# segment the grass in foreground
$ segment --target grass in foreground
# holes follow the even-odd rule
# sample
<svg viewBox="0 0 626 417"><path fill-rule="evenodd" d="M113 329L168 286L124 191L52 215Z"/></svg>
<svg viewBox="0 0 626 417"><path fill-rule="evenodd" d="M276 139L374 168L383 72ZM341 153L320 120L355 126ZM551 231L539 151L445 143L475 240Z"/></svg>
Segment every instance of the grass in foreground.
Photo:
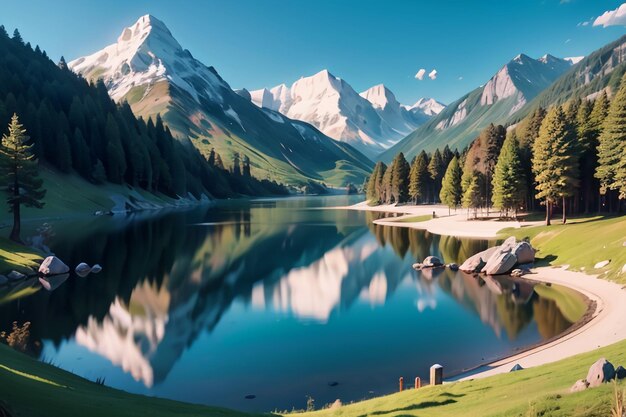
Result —
<svg viewBox="0 0 626 417"><path fill-rule="evenodd" d="M626 264L626 220L626 216L612 217L595 216L570 219L566 225L555 223L550 226L531 226L518 229L505 229L499 233L501 237L514 236L519 239L529 238L533 246L538 249L539 265L569 265L570 269L591 274L600 274L602 278L622 283L626 281L626 273L621 273ZM606 260L611 260L608 266L596 270L593 265Z"/></svg>
<svg viewBox="0 0 626 417"><path fill-rule="evenodd" d="M465 416L489 417L500 416L551 416L555 417L610 416L613 394L613 385L609 384L577 393L569 393L569 389L576 380L585 378L589 367L600 357L605 357L616 366L626 362L626 340L611 346L538 367L476 380L451 383L438 386L429 386L416 390L411 390L344 406L334 410L329 409L299 414L304 417L358 417L375 416L390 417L413 416ZM625 384L620 382L619 389L623 389Z"/></svg>
<svg viewBox="0 0 626 417"><path fill-rule="evenodd" d="M0 344L0 407L5 409L14 416L30 417L41 416L53 417L90 416L94 417L103 416L199 416L222 417L245 417L260 416L260 414L250 414L221 408L196 405L132 394L106 387L84 379L50 365L42 363Z"/></svg>
<svg viewBox="0 0 626 417"><path fill-rule="evenodd" d="M37 268L42 259L41 254L31 248L17 244L5 238L0 237L0 274L4 274L14 270L24 273L32 273L33 269Z"/></svg>

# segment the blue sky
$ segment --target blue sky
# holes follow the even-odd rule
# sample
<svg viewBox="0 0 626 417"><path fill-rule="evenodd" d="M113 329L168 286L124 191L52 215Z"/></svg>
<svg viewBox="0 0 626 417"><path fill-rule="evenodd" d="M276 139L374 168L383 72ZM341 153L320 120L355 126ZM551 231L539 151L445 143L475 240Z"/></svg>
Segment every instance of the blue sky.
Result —
<svg viewBox="0 0 626 417"><path fill-rule="evenodd" d="M421 96L433 97L448 103L485 82L505 63L521 51L535 58L547 52L561 57L587 54L626 33L624 26L596 27L581 24L619 6L622 1L584 0L462 0L456 1L290 0L221 0L133 1L24 0L3 2L0 21L10 32L18 26L24 39L45 49L55 60L63 54L68 60L91 53L115 41L124 27L131 25L139 16L149 13L164 21L178 41L201 61L214 67L233 88L245 87L251 89L273 86L282 82L289 83L325 68L348 81L358 92L378 83L386 84L403 103L411 103ZM413 77L420 68L437 70L437 78L418 81Z"/></svg>

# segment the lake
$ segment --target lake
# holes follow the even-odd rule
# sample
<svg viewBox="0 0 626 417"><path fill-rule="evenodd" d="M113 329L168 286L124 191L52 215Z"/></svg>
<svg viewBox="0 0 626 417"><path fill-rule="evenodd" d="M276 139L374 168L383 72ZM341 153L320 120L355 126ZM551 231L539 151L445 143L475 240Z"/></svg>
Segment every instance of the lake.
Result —
<svg viewBox="0 0 626 417"><path fill-rule="evenodd" d="M582 297L567 289L502 278L479 278L446 270L415 272L410 265L432 254L457 264L494 242L439 236L422 231L371 225L373 213L323 209L357 202L363 197L333 196L219 202L217 206L180 211L52 221L45 235L49 248L72 267L82 261L102 264L103 272L83 278L72 276L48 292L35 280L0 291L0 330L10 329L12 321L31 321L30 354L89 379L132 392L191 402L255 411L304 409L309 395L318 408L339 398L343 403L397 391L401 375L409 386L417 375L425 381L431 364L441 363L447 376L557 336L578 320Z"/></svg>

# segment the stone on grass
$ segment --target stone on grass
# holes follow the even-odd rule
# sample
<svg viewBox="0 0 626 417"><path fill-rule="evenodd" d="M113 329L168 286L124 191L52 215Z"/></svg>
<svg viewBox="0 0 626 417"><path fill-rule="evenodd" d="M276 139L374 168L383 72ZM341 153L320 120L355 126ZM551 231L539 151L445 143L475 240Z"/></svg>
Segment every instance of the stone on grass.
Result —
<svg viewBox="0 0 626 417"><path fill-rule="evenodd" d="M91 271L91 267L87 264L83 262L82 262L77 265L75 269L75 273L80 277L86 277Z"/></svg>
<svg viewBox="0 0 626 417"><path fill-rule="evenodd" d="M98 264L94 264L91 269L91 273L95 273L96 274L102 271L102 267Z"/></svg>
<svg viewBox="0 0 626 417"><path fill-rule="evenodd" d="M69 272L69 267L65 264L58 258L55 256L47 256L42 263L39 268L39 272L45 275L51 275L64 274Z"/></svg>
<svg viewBox="0 0 626 417"><path fill-rule="evenodd" d="M591 366L588 372L586 380L589 384L590 387L596 387L601 385L602 383L611 381L615 375L615 369L613 365L608 361L604 358L600 358Z"/></svg>
<svg viewBox="0 0 626 417"><path fill-rule="evenodd" d="M441 260L438 257L434 256L429 256L424 259L423 263L423 267L435 267L442 266L443 264Z"/></svg>
<svg viewBox="0 0 626 417"><path fill-rule="evenodd" d="M615 373L616 378L620 380L626 378L626 369L622 366L621 365L616 368Z"/></svg>
<svg viewBox="0 0 626 417"><path fill-rule="evenodd" d="M4 285L5 284L9 282L7 281L9 281L7 277L3 275L0 275L0 285Z"/></svg>
<svg viewBox="0 0 626 417"><path fill-rule="evenodd" d="M26 277L24 274L14 270L7 275L8 280L12 281L16 281L24 279Z"/></svg>
<svg viewBox="0 0 626 417"><path fill-rule="evenodd" d="M331 410L337 409L341 407L342 407L342 401L341 403L340 399L336 399L330 407Z"/></svg>
<svg viewBox="0 0 626 417"><path fill-rule="evenodd" d="M521 365L517 364L516 363L510 371L511 372L519 371L524 369Z"/></svg>
<svg viewBox="0 0 626 417"><path fill-rule="evenodd" d="M595 270L596 269L600 269L606 267L610 262L610 260L605 260L600 262L599 262L594 265Z"/></svg>
<svg viewBox="0 0 626 417"><path fill-rule="evenodd" d="M522 264L533 263L535 260L535 251L529 243L525 241L517 243L515 247L513 248L512 253L516 256L518 264Z"/></svg>
<svg viewBox="0 0 626 417"><path fill-rule="evenodd" d="M576 382L570 389L570 392L575 393L573 392L578 392L586 390L589 386L589 384L586 379L582 379L577 381Z"/></svg>
<svg viewBox="0 0 626 417"><path fill-rule="evenodd" d="M447 265L449 269L453 271L457 271L459 270L459 266L455 263L452 263Z"/></svg>

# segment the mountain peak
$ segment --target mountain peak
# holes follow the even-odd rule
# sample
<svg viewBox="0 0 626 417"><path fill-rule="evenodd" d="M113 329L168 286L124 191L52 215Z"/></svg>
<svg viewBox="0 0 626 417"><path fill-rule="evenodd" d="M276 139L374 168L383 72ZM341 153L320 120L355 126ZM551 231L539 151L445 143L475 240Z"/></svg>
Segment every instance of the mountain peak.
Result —
<svg viewBox="0 0 626 417"><path fill-rule="evenodd" d="M360 93L360 96L364 98L370 102L374 106L382 109L389 104L396 104L397 102L395 95L383 84L381 83L370 88Z"/></svg>
<svg viewBox="0 0 626 417"><path fill-rule="evenodd" d="M150 34L154 32L158 32L166 36L172 37L172 34L164 23L155 17L147 13L146 15L142 16L131 26L124 28L117 40L120 43L138 41L142 41Z"/></svg>

